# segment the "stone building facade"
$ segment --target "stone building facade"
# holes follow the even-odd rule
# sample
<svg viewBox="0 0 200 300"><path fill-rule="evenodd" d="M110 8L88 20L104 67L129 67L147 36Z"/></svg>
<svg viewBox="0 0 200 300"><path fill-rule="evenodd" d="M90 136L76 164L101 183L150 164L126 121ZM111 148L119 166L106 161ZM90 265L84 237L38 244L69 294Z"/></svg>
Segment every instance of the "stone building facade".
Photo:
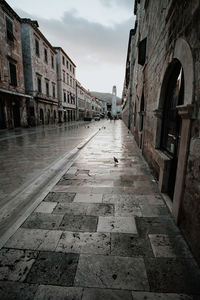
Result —
<svg viewBox="0 0 200 300"><path fill-rule="evenodd" d="M55 47L54 49L56 50L57 56L57 79L58 89L59 111L59 122L66 122L73 121L77 120L77 113L76 90L76 80L75 78L76 66L70 58L64 51L63 49L59 47Z"/></svg>
<svg viewBox="0 0 200 300"><path fill-rule="evenodd" d="M25 95L24 78L22 56L21 33L20 28L21 22L20 18L5 1L1 1L0 4L0 73L0 129L6 128L10 129L22 126L27 127L27 102L30 97L31 96Z"/></svg>
<svg viewBox="0 0 200 300"><path fill-rule="evenodd" d="M124 122L129 129L133 121L133 103L132 99L133 95L133 80L134 64L135 58L134 60L135 40L135 30L130 30L128 45L127 57L126 62L125 76L123 89L122 96L122 118Z"/></svg>
<svg viewBox="0 0 200 300"><path fill-rule="evenodd" d="M28 122L30 126L58 123L58 108L57 85L56 60L56 51L42 33L39 29L38 23L29 19L21 19L21 24L22 46L24 69L25 86L26 92L35 99L29 101L27 114L28 116Z"/></svg>
<svg viewBox="0 0 200 300"><path fill-rule="evenodd" d="M76 81L76 91L77 107L77 119L80 120L84 120L86 109L86 98L85 93L86 95L86 90L84 88L81 84L80 82Z"/></svg>
<svg viewBox="0 0 200 300"><path fill-rule="evenodd" d="M183 232L196 258L200 263L200 217L200 112L200 38L200 2L196 0L187 1L175 0L156 1L152 0L135 0L135 7L136 21L134 31L135 42L133 64L134 62L133 77L129 84L132 89L131 105L124 105L124 115L129 115L130 123L130 128L144 156L151 167L160 189L176 221Z"/></svg>

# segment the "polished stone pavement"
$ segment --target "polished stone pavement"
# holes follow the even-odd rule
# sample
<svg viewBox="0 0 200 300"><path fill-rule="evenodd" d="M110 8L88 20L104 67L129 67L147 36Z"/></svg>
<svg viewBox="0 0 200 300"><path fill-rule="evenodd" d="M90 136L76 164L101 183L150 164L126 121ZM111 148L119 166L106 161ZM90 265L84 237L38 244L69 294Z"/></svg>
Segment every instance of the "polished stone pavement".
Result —
<svg viewBox="0 0 200 300"><path fill-rule="evenodd" d="M118 120L105 123L99 132L82 151L69 170L58 182L35 210L9 240L0 251L0 299L41 300L51 299L88 300L159 300L183 300L200 299L200 271L181 233L175 224L151 174L149 169L132 137L122 122ZM119 159L119 163L115 164L113 160L113 155Z"/></svg>
<svg viewBox="0 0 200 300"><path fill-rule="evenodd" d="M42 172L57 160L61 158L65 154L73 149L80 143L99 126L94 122L90 124L87 122L74 122L70 123L35 127L24 129L22 128L18 128L14 130L0 130L0 190L0 207L9 200L9 198L15 194L21 189L29 184L33 179L38 177Z"/></svg>

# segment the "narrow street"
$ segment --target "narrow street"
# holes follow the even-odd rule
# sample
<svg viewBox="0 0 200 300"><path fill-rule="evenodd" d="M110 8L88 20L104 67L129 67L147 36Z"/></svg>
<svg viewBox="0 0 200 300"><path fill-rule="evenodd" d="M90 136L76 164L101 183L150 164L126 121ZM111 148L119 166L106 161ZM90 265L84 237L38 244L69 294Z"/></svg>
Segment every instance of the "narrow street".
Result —
<svg viewBox="0 0 200 300"><path fill-rule="evenodd" d="M30 152L30 148L35 144L32 154L33 159L30 165L23 163L27 176L34 176L49 164L66 152L66 148L70 150L80 142L80 136L84 138L100 127L99 131L79 153L76 159L62 177L58 179L56 183L38 205L34 212L29 215L0 251L0 278L1 282L0 299L41 300L51 299L90 300L139 300L146 299L155 300L159 299L168 300L197 300L200 296L200 271L183 237L163 200L156 183L133 138L121 120L92 123L92 128L85 128L74 130L68 130L64 128L38 132L38 134L22 135L16 139L5 139L7 151L7 157L12 154L12 149L15 144L13 152L19 153L19 147L24 145L24 154ZM13 167L12 163L17 159L13 157L9 161L10 167L5 170L12 176L12 165L14 172L13 176L17 178L21 171L17 161ZM58 143L58 149L54 151L54 143ZM25 182L22 175L18 182ZM118 164L113 161L114 156L118 159ZM55 133L60 131L59 138ZM6 166L1 157L2 165Z"/></svg>

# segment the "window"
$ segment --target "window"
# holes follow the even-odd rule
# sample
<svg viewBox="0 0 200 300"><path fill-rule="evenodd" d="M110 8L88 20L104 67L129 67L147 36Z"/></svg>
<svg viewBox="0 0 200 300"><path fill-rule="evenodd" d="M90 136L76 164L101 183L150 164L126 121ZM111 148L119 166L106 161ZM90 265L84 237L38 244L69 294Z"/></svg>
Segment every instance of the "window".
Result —
<svg viewBox="0 0 200 300"><path fill-rule="evenodd" d="M35 52L38 57L40 56L39 49L39 42L36 38L35 41Z"/></svg>
<svg viewBox="0 0 200 300"><path fill-rule="evenodd" d="M40 94L42 92L41 83L41 77L37 77L37 89Z"/></svg>
<svg viewBox="0 0 200 300"><path fill-rule="evenodd" d="M50 82L46 81L46 95L49 96L49 83Z"/></svg>
<svg viewBox="0 0 200 300"><path fill-rule="evenodd" d="M56 84L52 83L52 93L54 99L55 97L55 85Z"/></svg>
<svg viewBox="0 0 200 300"><path fill-rule="evenodd" d="M63 82L65 82L65 72L63 70Z"/></svg>
<svg viewBox="0 0 200 300"><path fill-rule="evenodd" d="M67 72L67 83L69 86L69 74Z"/></svg>
<svg viewBox="0 0 200 300"><path fill-rule="evenodd" d="M70 103L70 96L69 92L67 93L68 103Z"/></svg>
<svg viewBox="0 0 200 300"><path fill-rule="evenodd" d="M13 28L13 24L11 20L7 17L6 18L6 23L7 33L7 37L10 41L14 41Z"/></svg>
<svg viewBox="0 0 200 300"><path fill-rule="evenodd" d="M69 68L69 63L70 62L66 61L67 69Z"/></svg>
<svg viewBox="0 0 200 300"><path fill-rule="evenodd" d="M65 90L63 94L64 98L64 102L66 102L66 94Z"/></svg>
<svg viewBox="0 0 200 300"><path fill-rule="evenodd" d="M73 74L75 74L75 69L73 67Z"/></svg>
<svg viewBox="0 0 200 300"><path fill-rule="evenodd" d="M48 62L47 49L45 47L44 49L44 59L47 64Z"/></svg>
<svg viewBox="0 0 200 300"><path fill-rule="evenodd" d="M72 71L72 65L70 63L70 71Z"/></svg>
<svg viewBox="0 0 200 300"><path fill-rule="evenodd" d="M72 86L72 77L70 75L70 86Z"/></svg>
<svg viewBox="0 0 200 300"><path fill-rule="evenodd" d="M53 70L54 68L54 58L52 54L51 59L51 64Z"/></svg>
<svg viewBox="0 0 200 300"><path fill-rule="evenodd" d="M12 63L9 63L10 73L10 84L14 86L17 86L17 78L16 69L16 65Z"/></svg>
<svg viewBox="0 0 200 300"><path fill-rule="evenodd" d="M62 62L64 66L65 64L65 58L66 57L62 56Z"/></svg>
<svg viewBox="0 0 200 300"><path fill-rule="evenodd" d="M146 58L146 48L147 38L143 39L139 44L138 49L138 64L139 64L143 66L145 64Z"/></svg>

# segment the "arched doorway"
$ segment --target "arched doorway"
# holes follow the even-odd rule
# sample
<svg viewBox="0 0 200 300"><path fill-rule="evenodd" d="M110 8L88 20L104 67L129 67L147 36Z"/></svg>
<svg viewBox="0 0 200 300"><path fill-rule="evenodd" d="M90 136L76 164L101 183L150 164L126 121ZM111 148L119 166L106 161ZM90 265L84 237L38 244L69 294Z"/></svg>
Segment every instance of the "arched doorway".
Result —
<svg viewBox="0 0 200 300"><path fill-rule="evenodd" d="M161 142L161 149L169 156L171 161L170 165L168 185L167 189L167 193L172 201L173 199L176 179L178 158L179 152L180 140L181 122L181 118L178 113L177 106L184 104L184 78L183 69L181 64L176 58L170 66L170 73L168 78L168 82L166 84L166 88L164 101L163 108L162 125Z"/></svg>
<svg viewBox="0 0 200 300"><path fill-rule="evenodd" d="M159 188L164 193L168 193L173 200L171 208L174 218L178 223L181 204L185 186L185 179L187 163L190 138L190 129L194 108L193 104L194 90L194 67L192 53L189 44L184 39L179 38L176 42L172 59L169 65L165 65L162 75L161 86L158 95L158 108L154 111L156 119L155 149L158 149L157 153L159 166ZM171 153L171 159L164 153ZM164 124L168 124L168 128L164 129ZM173 186L169 185L172 180Z"/></svg>

